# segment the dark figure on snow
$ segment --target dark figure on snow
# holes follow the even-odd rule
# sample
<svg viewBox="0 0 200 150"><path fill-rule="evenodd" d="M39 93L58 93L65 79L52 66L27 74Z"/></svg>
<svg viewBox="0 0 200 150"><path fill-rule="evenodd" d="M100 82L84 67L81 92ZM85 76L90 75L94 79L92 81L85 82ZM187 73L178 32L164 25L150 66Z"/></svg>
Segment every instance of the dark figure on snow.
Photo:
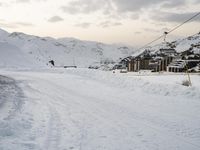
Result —
<svg viewBox="0 0 200 150"><path fill-rule="evenodd" d="M50 60L49 62L53 67L55 65L53 60Z"/></svg>

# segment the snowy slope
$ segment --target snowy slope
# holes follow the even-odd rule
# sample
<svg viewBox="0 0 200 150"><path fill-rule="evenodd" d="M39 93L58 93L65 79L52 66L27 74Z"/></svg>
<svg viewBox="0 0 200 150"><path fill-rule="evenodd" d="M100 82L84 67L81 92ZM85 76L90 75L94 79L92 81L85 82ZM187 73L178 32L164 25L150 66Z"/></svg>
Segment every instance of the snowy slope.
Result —
<svg viewBox="0 0 200 150"><path fill-rule="evenodd" d="M0 40L5 40L3 39L9 35L9 33L1 29L0 30Z"/></svg>
<svg viewBox="0 0 200 150"><path fill-rule="evenodd" d="M200 54L200 31L199 33L192 36L190 36L184 39L180 39L176 41L173 42L175 46L177 51L180 52L185 51L190 49L196 53Z"/></svg>
<svg viewBox="0 0 200 150"><path fill-rule="evenodd" d="M112 62L113 61L118 61L120 57L125 57L129 55L133 51L131 48L112 45L107 45L102 43L96 42L83 41L71 38L53 39L55 38L45 37L41 37L29 35L22 33L15 32L10 34L2 30L0 30L0 41L6 42L10 44L14 45L19 48L22 52L22 53L27 54L34 60L45 65L47 64L49 60L54 60L56 65L58 66L71 65L76 65L79 67L87 67L91 65L95 65L95 64L99 65L99 63L108 60Z"/></svg>
<svg viewBox="0 0 200 150"><path fill-rule="evenodd" d="M1 89L0 94L0 150L7 150L13 149L18 150L119 150L196 150L200 150L200 130L199 126L200 122L200 100L200 79L198 75L191 75L192 82L196 81L193 87L185 87L181 85L181 80L185 80L185 76L177 75L140 76L136 76L129 74L122 74L84 69L50 69L52 70L28 71L0 71L5 76L0 76L0 85Z"/></svg>
<svg viewBox="0 0 200 150"><path fill-rule="evenodd" d="M133 56L136 56L140 54L146 49L150 50L153 54L154 53L158 51L160 50L158 49L165 48L173 48L178 52L191 51L195 52L193 53L198 53L199 55L200 51L200 32L196 34L188 37L187 38L179 39L176 40L171 42L163 42L159 44L147 47L144 49L142 49L133 54Z"/></svg>
<svg viewBox="0 0 200 150"><path fill-rule="evenodd" d="M0 66L1 68L10 67L8 68L13 67L17 68L24 67L22 68L26 67L27 68L37 66L42 66L39 63L35 62L33 61L35 60L30 59L28 55L24 53L17 47L6 42L0 42Z"/></svg>

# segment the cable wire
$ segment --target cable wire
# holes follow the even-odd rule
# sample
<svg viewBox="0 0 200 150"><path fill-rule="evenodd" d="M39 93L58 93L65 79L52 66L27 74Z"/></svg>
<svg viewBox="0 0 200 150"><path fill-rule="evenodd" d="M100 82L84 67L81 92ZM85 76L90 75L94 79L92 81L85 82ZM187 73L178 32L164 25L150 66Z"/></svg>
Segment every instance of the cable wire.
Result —
<svg viewBox="0 0 200 150"><path fill-rule="evenodd" d="M148 46L153 43L159 40L165 36L171 33L179 28L185 24L193 19L199 15L200 15L200 12L197 13L193 16L182 23L178 25L169 31L164 33L166 34L164 35L162 35L150 42L139 48L138 50L140 50L147 47Z"/></svg>

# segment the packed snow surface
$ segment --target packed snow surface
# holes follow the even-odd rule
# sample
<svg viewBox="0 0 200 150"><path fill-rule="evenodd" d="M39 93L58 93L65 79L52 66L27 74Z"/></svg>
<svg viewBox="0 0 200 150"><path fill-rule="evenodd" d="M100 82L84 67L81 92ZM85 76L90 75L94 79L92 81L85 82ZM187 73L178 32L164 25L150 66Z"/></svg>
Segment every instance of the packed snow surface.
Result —
<svg viewBox="0 0 200 150"><path fill-rule="evenodd" d="M182 81L186 79L187 75L163 74L148 75L126 74L122 74L84 69L51 69L47 70L0 70L0 150L67 150L167 150L200 150L200 144L200 75L191 75L193 87L186 87L181 85Z"/></svg>

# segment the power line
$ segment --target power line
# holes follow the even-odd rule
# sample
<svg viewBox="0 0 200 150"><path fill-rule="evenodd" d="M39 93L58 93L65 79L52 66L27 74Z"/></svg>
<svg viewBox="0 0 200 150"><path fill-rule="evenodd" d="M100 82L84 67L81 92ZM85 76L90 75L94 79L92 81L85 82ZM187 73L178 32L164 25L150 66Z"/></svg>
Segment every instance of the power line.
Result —
<svg viewBox="0 0 200 150"><path fill-rule="evenodd" d="M166 35L171 33L185 24L193 19L199 15L200 15L200 12L197 13L193 16L182 23L178 25L169 31L167 32L165 32L165 34L160 36L152 41L139 48L138 50L140 50L144 48L157 41L166 36Z"/></svg>
<svg viewBox="0 0 200 150"><path fill-rule="evenodd" d="M163 35L159 37L150 42L143 46L138 49L139 50L144 48L148 46L158 40L164 37L164 35Z"/></svg>
<svg viewBox="0 0 200 150"><path fill-rule="evenodd" d="M193 16L179 25L175 27L169 31L168 30L168 34L172 32L180 27L186 23L190 21L199 15L200 15L200 12L199 12Z"/></svg>

